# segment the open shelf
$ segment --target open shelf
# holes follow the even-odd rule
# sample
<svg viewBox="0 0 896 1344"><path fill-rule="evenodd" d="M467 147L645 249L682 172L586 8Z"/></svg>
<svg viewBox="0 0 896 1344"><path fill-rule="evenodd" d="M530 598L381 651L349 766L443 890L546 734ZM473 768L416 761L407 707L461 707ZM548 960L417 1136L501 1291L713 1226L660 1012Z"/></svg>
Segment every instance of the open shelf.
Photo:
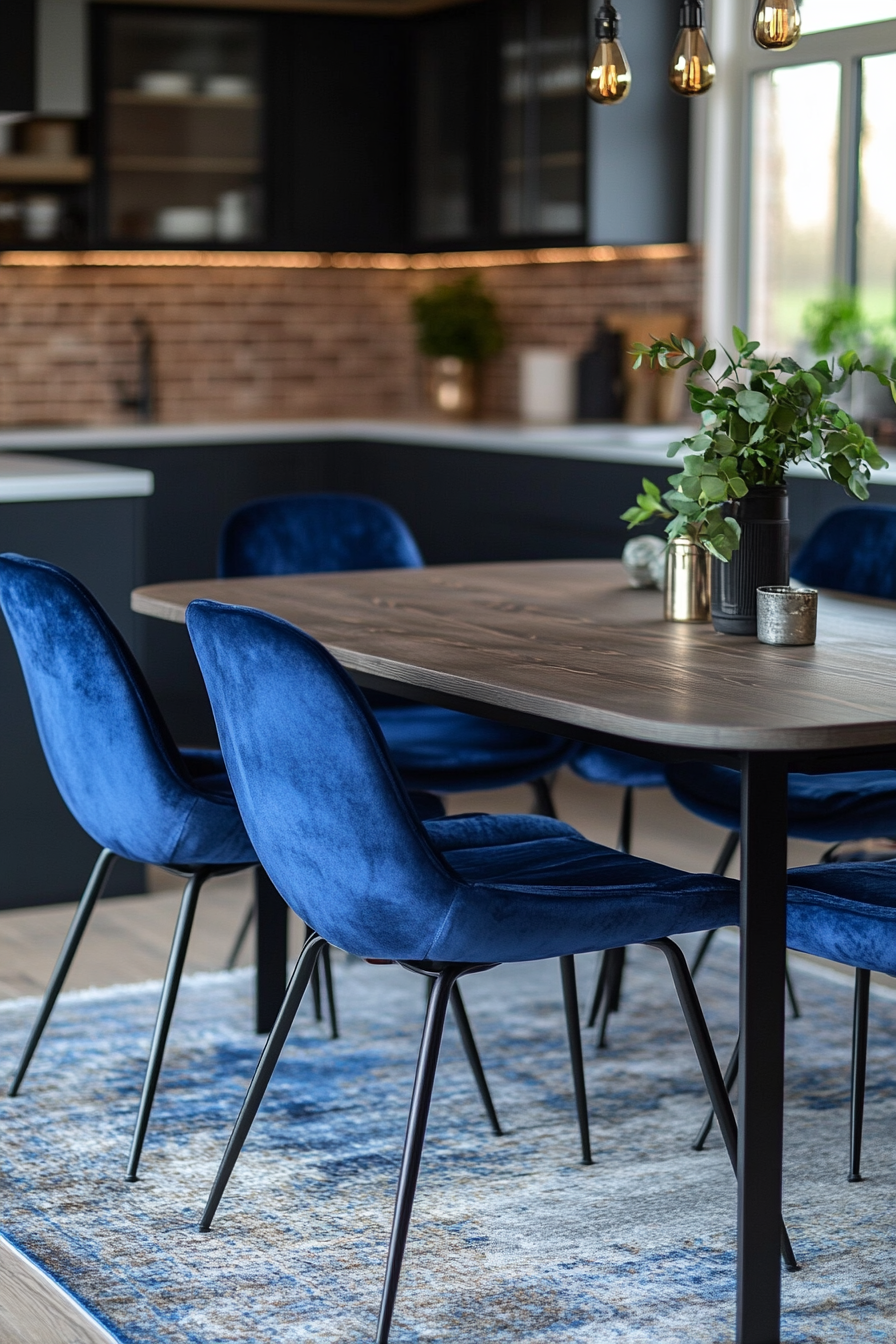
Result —
<svg viewBox="0 0 896 1344"><path fill-rule="evenodd" d="M54 184L81 183L89 181L92 175L92 160L83 156L60 158L38 155L15 154L0 156L0 183L31 183Z"/></svg>
<svg viewBox="0 0 896 1344"><path fill-rule="evenodd" d="M260 168L260 160L254 157L173 156L165 155L112 155L109 160L109 167L113 172L217 174L231 175L257 173Z"/></svg>
<svg viewBox="0 0 896 1344"><path fill-rule="evenodd" d="M116 90L109 91L108 99L111 104L123 106L156 107L164 108L179 107L195 109L243 110L254 111L261 105L257 95L249 95L238 97L218 97L202 94L177 95L173 96L157 95L134 90Z"/></svg>

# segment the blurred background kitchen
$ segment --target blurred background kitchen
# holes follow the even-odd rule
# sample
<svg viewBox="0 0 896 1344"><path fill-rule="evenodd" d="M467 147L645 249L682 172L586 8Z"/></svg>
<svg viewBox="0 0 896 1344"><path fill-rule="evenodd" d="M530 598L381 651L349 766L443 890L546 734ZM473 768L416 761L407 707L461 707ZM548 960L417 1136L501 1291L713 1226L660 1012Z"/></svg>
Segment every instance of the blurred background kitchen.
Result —
<svg viewBox="0 0 896 1344"><path fill-rule="evenodd" d="M182 629L132 616L128 593L138 584L213 575L221 523L234 508L257 496L309 490L355 491L386 500L406 518L428 563L620 555L627 533L620 519L647 472L662 482L668 445L695 423L676 377L631 369L632 342L671 334L723 341L735 321L769 349L806 355L851 347L888 362L896 351L896 0L802 0L803 39L785 53L756 46L744 0L713 0L705 15L717 73L705 97L682 97L670 87L669 66L680 18L677 0L620 0L621 37L632 73L631 93L615 105L597 105L584 93L597 6L592 0L253 0L147 4L78 0L3 0L0 28L0 543L70 568L98 594L132 643L178 739L212 740L208 705ZM62 807L43 764L6 632L0 636L0 731L9 768L0 774L0 806L9 838L0 872L0 907L69 899L79 888L93 849ZM842 497L824 480L794 472L789 479L793 552ZM882 446L896 442L893 408L871 376L857 379L854 409ZM875 477L871 497L891 503L896 470ZM56 845L40 847L35 816L55 827ZM123 868L122 890L145 890L146 876ZM583 826L593 804L567 804Z"/></svg>

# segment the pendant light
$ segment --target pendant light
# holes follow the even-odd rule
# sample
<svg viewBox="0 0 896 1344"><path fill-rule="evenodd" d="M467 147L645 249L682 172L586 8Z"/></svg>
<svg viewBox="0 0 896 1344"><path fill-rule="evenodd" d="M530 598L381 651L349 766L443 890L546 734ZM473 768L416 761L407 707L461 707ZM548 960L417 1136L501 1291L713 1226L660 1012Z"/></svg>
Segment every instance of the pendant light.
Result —
<svg viewBox="0 0 896 1344"><path fill-rule="evenodd" d="M798 0L759 0L753 23L753 32L756 43L763 48L782 51L794 47L799 40L801 29L801 15Z"/></svg>
<svg viewBox="0 0 896 1344"><path fill-rule="evenodd" d="M674 91L684 96L695 96L706 92L713 82L716 73L713 58L705 36L703 6L700 0L683 0L680 11L679 30L673 51L669 71L669 82Z"/></svg>
<svg viewBox="0 0 896 1344"><path fill-rule="evenodd" d="M614 104L622 101L630 92L631 74L625 54L618 40L619 26L619 16L612 3L602 3L596 19L596 31L597 43L591 60L586 83L586 92L598 104Z"/></svg>

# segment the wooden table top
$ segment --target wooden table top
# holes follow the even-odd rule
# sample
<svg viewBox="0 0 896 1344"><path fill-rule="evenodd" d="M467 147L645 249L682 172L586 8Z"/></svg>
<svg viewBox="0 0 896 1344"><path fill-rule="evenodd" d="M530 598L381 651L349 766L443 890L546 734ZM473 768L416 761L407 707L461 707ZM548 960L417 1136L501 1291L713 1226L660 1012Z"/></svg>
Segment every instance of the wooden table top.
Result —
<svg viewBox="0 0 896 1344"><path fill-rule="evenodd" d="M771 647L752 638L718 635L710 625L665 623L658 591L630 589L620 563L613 561L548 561L169 583L134 590L131 607L138 613L182 623L188 603L198 597L254 607L278 615L314 635L353 673L444 697L456 697L569 729L568 735L608 734L637 742L725 751L824 751L896 745L896 605L826 593L820 596L817 644L806 647Z"/></svg>

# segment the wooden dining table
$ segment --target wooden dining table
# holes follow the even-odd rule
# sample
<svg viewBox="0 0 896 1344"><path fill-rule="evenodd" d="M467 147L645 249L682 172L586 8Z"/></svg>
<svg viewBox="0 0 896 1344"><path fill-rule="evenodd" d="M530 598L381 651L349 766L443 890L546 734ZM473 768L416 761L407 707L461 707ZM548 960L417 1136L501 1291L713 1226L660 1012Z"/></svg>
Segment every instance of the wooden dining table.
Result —
<svg viewBox="0 0 896 1344"><path fill-rule="evenodd" d="M622 565L608 560L476 564L413 569L168 583L134 590L132 609L149 616L183 623L188 604L199 597L277 614L320 640L362 686L668 761L697 759L741 770L741 959L736 1341L740 1344L776 1344L780 1340L784 1021L788 772L889 768L896 759L896 604L829 594L820 595L817 643L804 647L764 646L754 638L719 635L708 624L665 623L659 592L629 588ZM266 897L260 903L259 986L274 979L282 994L284 942L274 905Z"/></svg>

